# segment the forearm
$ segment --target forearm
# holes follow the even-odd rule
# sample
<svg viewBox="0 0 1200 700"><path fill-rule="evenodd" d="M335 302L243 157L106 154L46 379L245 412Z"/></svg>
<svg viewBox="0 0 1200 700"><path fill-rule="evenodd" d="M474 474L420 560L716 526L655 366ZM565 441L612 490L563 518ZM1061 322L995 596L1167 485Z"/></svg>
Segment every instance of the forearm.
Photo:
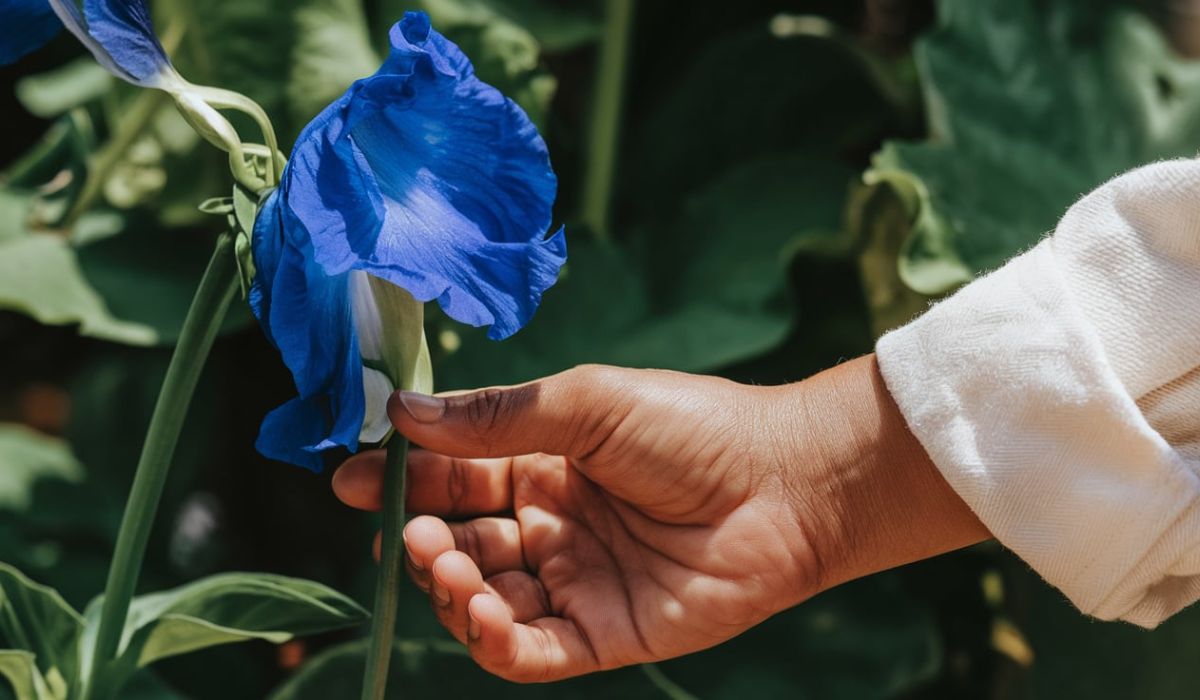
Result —
<svg viewBox="0 0 1200 700"><path fill-rule="evenodd" d="M780 388L783 409L793 427L791 439L786 442L794 458L784 465L785 481L806 486L787 489L791 498L802 501L796 511L809 520L810 535L821 565L820 591L856 578L974 544L991 537L986 528L947 483L909 429L883 381L873 354L842 364L795 385Z"/></svg>

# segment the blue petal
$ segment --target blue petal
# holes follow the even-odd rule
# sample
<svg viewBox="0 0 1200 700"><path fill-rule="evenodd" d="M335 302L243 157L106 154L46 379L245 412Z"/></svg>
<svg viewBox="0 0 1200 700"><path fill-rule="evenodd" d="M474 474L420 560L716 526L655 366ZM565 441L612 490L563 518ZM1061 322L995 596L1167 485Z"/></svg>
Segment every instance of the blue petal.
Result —
<svg viewBox="0 0 1200 700"><path fill-rule="evenodd" d="M139 83L150 81L170 66L170 62L154 31L149 8L145 0L85 0L84 9L89 33L107 52L115 63Z"/></svg>
<svg viewBox="0 0 1200 700"><path fill-rule="evenodd" d="M9 64L44 45L61 31L62 24L46 0L0 0L0 17L5 18L0 24L0 65Z"/></svg>
<svg viewBox="0 0 1200 700"><path fill-rule="evenodd" d="M478 80L463 52L431 28L425 15L411 12L391 31L392 53L378 73L354 85L345 97L320 116L300 141L286 177L289 184L288 205L311 242L317 261L332 275L358 268L399 285L422 301L437 300L449 316L474 326L491 326L489 337L504 338L516 332L531 318L545 289L554 284L566 253L562 232L545 240L557 187L545 144L523 110L492 87ZM354 195L342 191L348 179L354 182Z"/></svg>
<svg viewBox="0 0 1200 700"><path fill-rule="evenodd" d="M273 345L277 346L301 396L276 410L264 421L257 446L264 455L313 468L321 467L315 453L338 445L355 451L365 414L361 356L353 326L347 275L328 276L312 259L311 251L295 246L285 237L287 212L279 206L281 190L267 199L256 221L252 244L256 273L251 292L251 307Z"/></svg>
<svg viewBox="0 0 1200 700"><path fill-rule="evenodd" d="M47 0L62 22L89 50L100 64L118 77L135 84L147 87L159 87L159 79L175 72L154 31L146 0L85 0L82 14L75 0Z"/></svg>

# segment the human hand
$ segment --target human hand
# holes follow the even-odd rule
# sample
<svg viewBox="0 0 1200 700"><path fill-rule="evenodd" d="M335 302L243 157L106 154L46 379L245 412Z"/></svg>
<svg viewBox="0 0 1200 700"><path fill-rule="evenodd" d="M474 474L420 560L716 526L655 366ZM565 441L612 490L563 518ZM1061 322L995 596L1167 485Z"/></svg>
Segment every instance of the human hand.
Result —
<svg viewBox="0 0 1200 700"><path fill-rule="evenodd" d="M636 663L665 659L713 646L839 582L983 539L987 532L949 489L905 428L869 356L798 385L756 388L714 378L659 371L586 366L527 385L441 397L397 393L388 408L396 428L426 449L410 453L408 508L418 516L404 529L409 575L431 598L437 617L485 669L514 681L545 681ZM376 450L352 458L334 475L334 491L347 504L372 511L380 507L384 454Z"/></svg>

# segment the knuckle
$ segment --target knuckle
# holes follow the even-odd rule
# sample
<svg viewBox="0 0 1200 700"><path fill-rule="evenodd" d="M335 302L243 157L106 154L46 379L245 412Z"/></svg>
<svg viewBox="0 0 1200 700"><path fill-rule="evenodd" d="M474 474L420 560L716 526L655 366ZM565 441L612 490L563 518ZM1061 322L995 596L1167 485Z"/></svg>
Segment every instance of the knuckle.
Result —
<svg viewBox="0 0 1200 700"><path fill-rule="evenodd" d="M493 388L479 391L470 395L467 400L464 409L468 421L477 430L484 433L492 431L501 427L511 402L509 398L510 392Z"/></svg>
<svg viewBox="0 0 1200 700"><path fill-rule="evenodd" d="M598 389L605 389L625 383L627 375L631 370L600 364L585 364L568 369L560 375L563 385L570 391L593 393Z"/></svg>
<svg viewBox="0 0 1200 700"><path fill-rule="evenodd" d="M469 467L466 461L453 457L450 461L449 470L446 481L447 495L450 505L451 512L456 513L460 512L468 494L469 486Z"/></svg>
<svg viewBox="0 0 1200 700"><path fill-rule="evenodd" d="M469 522L461 525L457 530L458 539L457 546L459 550L473 560L478 562L481 551L479 544L479 535L476 524Z"/></svg>

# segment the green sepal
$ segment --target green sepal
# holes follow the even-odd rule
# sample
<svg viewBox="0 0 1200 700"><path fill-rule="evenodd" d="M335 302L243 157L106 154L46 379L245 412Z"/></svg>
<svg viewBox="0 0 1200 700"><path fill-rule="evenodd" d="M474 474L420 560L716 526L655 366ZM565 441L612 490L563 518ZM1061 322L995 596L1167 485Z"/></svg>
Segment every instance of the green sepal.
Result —
<svg viewBox="0 0 1200 700"><path fill-rule="evenodd" d="M198 206L199 211L206 214L224 216L233 214L234 210L233 197L214 197L206 200Z"/></svg>
<svg viewBox="0 0 1200 700"><path fill-rule="evenodd" d="M433 377L431 361L424 326L424 304L416 300L409 292L387 281L368 275L370 286L381 316L383 341L383 368L371 367L382 371L390 379L396 388L423 393L433 393Z"/></svg>
<svg viewBox="0 0 1200 700"><path fill-rule="evenodd" d="M238 184L234 184L232 197L228 198L229 208L225 213L234 235L234 252L239 274L239 282L243 299L248 298L252 282L256 272L252 252L252 240L254 225L260 205L261 199ZM271 191L267 190L261 195L264 199Z"/></svg>

